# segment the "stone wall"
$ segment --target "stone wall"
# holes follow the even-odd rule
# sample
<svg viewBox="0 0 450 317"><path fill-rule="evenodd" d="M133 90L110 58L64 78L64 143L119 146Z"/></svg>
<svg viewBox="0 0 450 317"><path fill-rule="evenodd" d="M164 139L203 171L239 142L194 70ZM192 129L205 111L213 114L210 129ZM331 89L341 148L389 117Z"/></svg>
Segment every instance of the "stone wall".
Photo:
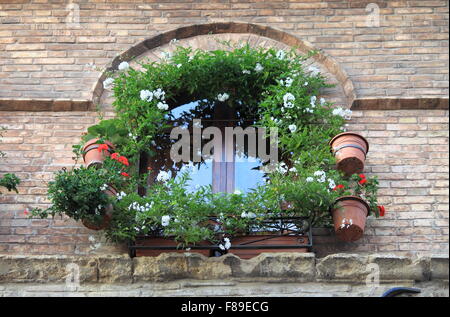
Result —
<svg viewBox="0 0 450 317"><path fill-rule="evenodd" d="M15 172L22 180L18 195L8 194L0 196L0 254L61 254L72 255L124 253L122 246L106 245L98 235L69 219L29 220L22 212L27 208L46 206L46 186L54 171L73 165L71 146L79 141L81 134L97 120L93 107L97 94L104 111L110 104L108 96L98 91L102 70L113 62L119 53L152 54L174 37L183 37L195 47L204 48L208 41L199 39L210 32L250 39L256 45L270 41L276 45L300 45L303 49L314 48L320 49L318 64L337 85L330 98L339 104L356 110L347 130L359 132L369 138L370 146L366 172L378 175L381 185L381 202L387 206L387 216L381 219L369 219L364 238L356 243L340 243L328 229L315 229L314 250L319 257L338 252L355 252L359 253L390 252L407 256L448 252L448 1L273 1L236 0L198 1L186 0L173 2L148 0L120 1L75 1L79 6L79 25L71 18L75 13L66 1L0 0L0 125L8 128L0 147L8 156L0 161L0 173ZM368 26L366 6L373 2L380 8L380 26Z"/></svg>
<svg viewBox="0 0 450 317"><path fill-rule="evenodd" d="M7 296L210 296L380 296L392 287L413 287L421 289L421 293L413 296L448 296L448 256L411 258L382 254L373 254L367 257L355 254L334 254L318 260L313 254L294 254L290 253L272 254L264 254L250 260L242 260L232 254L217 258L206 258L197 254L179 254L171 253L156 257L129 258L125 256L107 256L85 257L63 256L0 256L0 295Z"/></svg>

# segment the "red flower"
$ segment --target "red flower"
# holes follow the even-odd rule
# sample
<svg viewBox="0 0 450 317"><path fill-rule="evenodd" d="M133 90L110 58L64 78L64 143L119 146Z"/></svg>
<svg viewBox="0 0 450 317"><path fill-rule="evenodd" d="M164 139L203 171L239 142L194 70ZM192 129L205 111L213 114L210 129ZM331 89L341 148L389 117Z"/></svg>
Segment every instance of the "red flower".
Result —
<svg viewBox="0 0 450 317"><path fill-rule="evenodd" d="M113 153L111 156L112 159L117 160L119 157L120 156L119 153Z"/></svg>
<svg viewBox="0 0 450 317"><path fill-rule="evenodd" d="M346 187L344 185L340 184L336 186L332 189L335 191L339 189L343 189Z"/></svg>
<svg viewBox="0 0 450 317"><path fill-rule="evenodd" d="M361 179L365 179L366 178L365 174L359 174L359 176Z"/></svg>
<svg viewBox="0 0 450 317"><path fill-rule="evenodd" d="M121 175L125 177L130 177L130 175L128 173L124 172L122 172Z"/></svg>
<svg viewBox="0 0 450 317"><path fill-rule="evenodd" d="M28 215L29 213L30 212L26 209L24 212L24 215Z"/></svg>
<svg viewBox="0 0 450 317"><path fill-rule="evenodd" d="M367 179L364 178L360 180L359 183L361 185L365 185L363 184L367 183Z"/></svg>
<svg viewBox="0 0 450 317"><path fill-rule="evenodd" d="M100 144L97 149L99 152L106 151L109 149L108 145L106 144Z"/></svg>
<svg viewBox="0 0 450 317"><path fill-rule="evenodd" d="M120 156L118 159L119 162L127 166L129 166L129 163L127 158L123 156Z"/></svg>
<svg viewBox="0 0 450 317"><path fill-rule="evenodd" d="M383 206L377 206L379 211L379 216L383 217L384 215L385 217L385 207Z"/></svg>

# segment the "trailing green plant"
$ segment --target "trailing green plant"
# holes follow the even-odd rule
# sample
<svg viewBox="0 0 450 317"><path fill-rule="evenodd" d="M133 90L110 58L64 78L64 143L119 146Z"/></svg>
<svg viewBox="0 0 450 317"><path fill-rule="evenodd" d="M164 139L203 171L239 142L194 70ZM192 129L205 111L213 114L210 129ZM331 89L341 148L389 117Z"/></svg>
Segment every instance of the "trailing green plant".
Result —
<svg viewBox="0 0 450 317"><path fill-rule="evenodd" d="M252 48L248 45L234 46L224 43L227 47L223 50L205 51L178 46L173 54L166 54L160 63L144 61L135 69L125 62L120 63L118 71L110 74L103 84L105 88L113 90L116 119L102 121L89 129L84 139L99 138L99 143L110 141L116 145L116 151L129 159L132 164L138 164L142 152L154 159L167 148L163 142L168 129L195 118L210 117L216 104L228 105L237 114L236 125L244 128L250 122L255 127L274 128L278 129L279 165L262 167L269 175L267 183L245 193L213 193L210 186L202 186L194 191L188 189L189 175L178 170L162 170L148 183L143 180L149 175L139 175L136 166L130 169L130 176L125 184L118 184L115 179L108 179L106 174L118 172L114 166L108 165L118 157L108 159L100 170L78 168L68 172L61 172L49 188L49 197L54 204L49 210L51 215L64 213L76 219L90 216L99 205L90 201L100 200L102 206L110 203L114 211L111 225L104 232L111 241L133 240L142 235L171 236L184 247L206 240L218 242L225 235L239 234L263 225L265 220L282 216L300 216L310 218L315 226L330 224L329 208L339 196L351 194L366 199L377 216L377 180L369 179L355 187L350 184L358 175L348 179L331 167L336 163L328 143L331 138L345 129L345 122L351 117L351 111L338 108L320 96L322 90L330 86L317 68L304 66L304 61L316 53L301 56L293 49L287 52L270 48ZM111 184L124 193L113 199L106 197L101 189L102 184ZM177 117L171 111L180 105L196 101L196 108ZM147 193L143 198L135 192L138 183ZM81 189L82 184L88 184L88 190ZM36 214L46 217L45 211ZM292 208L284 208L287 202ZM82 149L80 144L75 151Z"/></svg>
<svg viewBox="0 0 450 317"><path fill-rule="evenodd" d="M7 173L2 176L4 177L0 177L0 187L4 187L5 188L9 191L15 191L17 194L18 192L17 186L20 184L20 180L15 174L9 173ZM0 140L1 142L2 132L6 130L4 127L0 127ZM0 158L4 157L6 155L4 152L0 151Z"/></svg>

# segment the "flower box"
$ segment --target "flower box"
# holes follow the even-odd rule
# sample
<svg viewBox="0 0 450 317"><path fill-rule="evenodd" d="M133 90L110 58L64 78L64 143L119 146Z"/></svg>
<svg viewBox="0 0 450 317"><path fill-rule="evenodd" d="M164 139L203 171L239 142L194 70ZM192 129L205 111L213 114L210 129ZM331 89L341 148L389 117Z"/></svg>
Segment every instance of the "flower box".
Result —
<svg viewBox="0 0 450 317"><path fill-rule="evenodd" d="M130 257L151 256L158 256L163 253L173 253L171 252L180 253L197 253L209 257L212 249L212 244L207 241L202 241L195 245L187 248L182 248L178 247L178 243L173 238L159 237L140 237L135 241L129 244Z"/></svg>

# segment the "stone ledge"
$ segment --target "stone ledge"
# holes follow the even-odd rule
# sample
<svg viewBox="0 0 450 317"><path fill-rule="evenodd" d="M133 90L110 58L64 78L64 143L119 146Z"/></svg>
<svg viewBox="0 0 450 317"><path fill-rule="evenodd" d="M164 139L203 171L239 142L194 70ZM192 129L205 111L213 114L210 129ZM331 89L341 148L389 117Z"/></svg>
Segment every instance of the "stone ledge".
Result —
<svg viewBox="0 0 450 317"><path fill-rule="evenodd" d="M424 282L432 280L448 280L449 272L448 256L440 256L422 257L414 259L386 254L359 255L355 254L334 254L318 260L313 253L266 253L249 260L243 260L231 254L221 257L209 258L193 253L166 253L156 257L140 257L132 259L125 255L93 256L32 256L0 255L0 283L64 283L71 276L70 272L79 271L79 281L85 283L98 283L109 284L120 283L165 282L189 279L200 281L212 280L248 282L264 282L268 283L295 282L299 283L312 282L365 284L369 274L379 271L379 282L386 283L396 281Z"/></svg>

